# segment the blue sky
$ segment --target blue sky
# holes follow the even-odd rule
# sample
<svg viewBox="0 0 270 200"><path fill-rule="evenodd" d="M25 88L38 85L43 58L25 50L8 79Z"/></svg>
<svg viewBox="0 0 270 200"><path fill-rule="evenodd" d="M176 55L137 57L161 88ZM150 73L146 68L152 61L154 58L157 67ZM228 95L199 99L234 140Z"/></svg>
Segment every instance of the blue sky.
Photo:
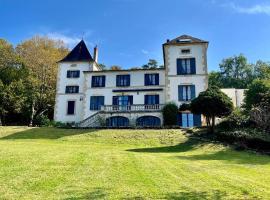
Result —
<svg viewBox="0 0 270 200"><path fill-rule="evenodd" d="M150 57L156 59L162 64L162 45L167 39L172 39L183 34L188 34L209 41L208 56L208 66L210 70L217 70L219 62L224 58L242 53L252 62L261 59L265 61L270 61L270 1L259 0L156 0L54 0L38 1L34 0L0 0L0 37L6 39L15 45L20 42L37 34L63 40L72 48L83 36L91 52L96 43L99 48L99 61L109 66L115 64L126 68L144 65Z"/></svg>

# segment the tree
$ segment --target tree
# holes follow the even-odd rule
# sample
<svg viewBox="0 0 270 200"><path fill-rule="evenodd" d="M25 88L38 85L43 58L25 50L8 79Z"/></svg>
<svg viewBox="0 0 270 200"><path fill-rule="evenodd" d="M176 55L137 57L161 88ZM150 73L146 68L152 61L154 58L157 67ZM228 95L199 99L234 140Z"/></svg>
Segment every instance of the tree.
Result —
<svg viewBox="0 0 270 200"><path fill-rule="evenodd" d="M224 84L223 84L222 80L222 76L220 72L210 72L208 76L208 83L210 87L215 86L219 88L222 88Z"/></svg>
<svg viewBox="0 0 270 200"><path fill-rule="evenodd" d="M178 108L176 104L172 102L169 102L171 103L167 103L163 108L162 111L164 123L164 125L172 126L173 125L177 125L177 120Z"/></svg>
<svg viewBox="0 0 270 200"><path fill-rule="evenodd" d="M121 70L122 68L123 67L116 65L114 65L110 67L110 70Z"/></svg>
<svg viewBox="0 0 270 200"><path fill-rule="evenodd" d="M198 97L192 100L191 105L191 109L192 113L197 114L201 114L205 116L206 117L207 125L209 128L210 132L214 132L216 117L224 117L230 115L233 110L233 104L230 98L220 90L216 87L211 87L213 88L209 88L205 91L200 93Z"/></svg>
<svg viewBox="0 0 270 200"><path fill-rule="evenodd" d="M16 47L16 51L30 71L31 78L26 81L26 86L29 90L28 94L31 99L29 97L27 102L31 104L26 107L30 109L28 113L30 113L29 120L31 126L32 117L32 113L34 113L33 117L37 117L45 112L52 118L53 114L54 103L56 87L56 83L57 73L58 67L57 62L61 59L68 53L68 49L67 49L62 41L57 41L50 39L46 37L35 36L29 40L24 41ZM32 84L34 87L27 87ZM34 94L29 94L31 90ZM30 80L35 82L29 83Z"/></svg>
<svg viewBox="0 0 270 200"><path fill-rule="evenodd" d="M224 59L222 61L219 65L220 69L220 72L218 72L210 73L209 80L209 85L212 86L217 86L223 88L247 88L248 84L250 84L254 78L254 74L253 71L254 66L253 65L248 63L246 57L242 54L238 55L240 56L235 56Z"/></svg>
<svg viewBox="0 0 270 200"><path fill-rule="evenodd" d="M260 103L265 93L270 90L270 79L265 79L261 80L259 79L255 79L249 86L245 93L244 105L243 106L247 114L248 113L249 113L253 106L254 106Z"/></svg>
<svg viewBox="0 0 270 200"><path fill-rule="evenodd" d="M158 68L158 62L154 59L149 59L148 63L143 65L142 68L145 69L154 69Z"/></svg>
<svg viewBox="0 0 270 200"><path fill-rule="evenodd" d="M258 60L255 65L254 68L255 77L259 79L270 79L270 63L268 62L264 62L260 60Z"/></svg>

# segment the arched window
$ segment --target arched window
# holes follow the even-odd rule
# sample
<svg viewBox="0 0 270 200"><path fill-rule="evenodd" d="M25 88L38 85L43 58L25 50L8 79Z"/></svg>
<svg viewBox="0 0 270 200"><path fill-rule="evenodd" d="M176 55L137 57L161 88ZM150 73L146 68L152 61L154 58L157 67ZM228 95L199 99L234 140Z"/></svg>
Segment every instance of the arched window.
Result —
<svg viewBox="0 0 270 200"><path fill-rule="evenodd" d="M144 116L137 118L136 124L137 126L146 127L152 127L161 126L161 122L160 118L153 116Z"/></svg>
<svg viewBox="0 0 270 200"><path fill-rule="evenodd" d="M129 119L125 117L119 116L114 116L116 117L111 117L106 119L106 126L111 127L125 127L129 126Z"/></svg>

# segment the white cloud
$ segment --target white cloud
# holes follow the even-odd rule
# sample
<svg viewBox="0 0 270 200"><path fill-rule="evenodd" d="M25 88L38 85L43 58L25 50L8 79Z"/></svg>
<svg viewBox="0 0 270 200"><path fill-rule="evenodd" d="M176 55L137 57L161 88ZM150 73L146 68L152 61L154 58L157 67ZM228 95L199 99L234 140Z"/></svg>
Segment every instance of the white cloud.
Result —
<svg viewBox="0 0 270 200"><path fill-rule="evenodd" d="M50 33L48 33L45 35L52 39L57 40L61 40L67 45L69 46L67 47L73 47L83 38L81 38L74 36L68 36L60 33L54 32Z"/></svg>
<svg viewBox="0 0 270 200"><path fill-rule="evenodd" d="M149 51L148 51L144 49L142 49L141 52L146 55L149 54Z"/></svg>
<svg viewBox="0 0 270 200"><path fill-rule="evenodd" d="M229 7L236 11L236 12L248 14L263 14L270 15L270 5L258 4L253 6L247 7L245 7L239 6L233 3L228 3L230 4L226 4L223 6Z"/></svg>

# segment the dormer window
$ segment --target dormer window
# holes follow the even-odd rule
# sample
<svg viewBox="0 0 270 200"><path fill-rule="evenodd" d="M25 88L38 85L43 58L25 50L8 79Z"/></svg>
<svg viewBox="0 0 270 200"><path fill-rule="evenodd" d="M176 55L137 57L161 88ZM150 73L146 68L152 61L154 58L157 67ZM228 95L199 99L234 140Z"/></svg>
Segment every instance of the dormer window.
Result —
<svg viewBox="0 0 270 200"><path fill-rule="evenodd" d="M181 52L183 54L190 54L190 49L182 49Z"/></svg>

